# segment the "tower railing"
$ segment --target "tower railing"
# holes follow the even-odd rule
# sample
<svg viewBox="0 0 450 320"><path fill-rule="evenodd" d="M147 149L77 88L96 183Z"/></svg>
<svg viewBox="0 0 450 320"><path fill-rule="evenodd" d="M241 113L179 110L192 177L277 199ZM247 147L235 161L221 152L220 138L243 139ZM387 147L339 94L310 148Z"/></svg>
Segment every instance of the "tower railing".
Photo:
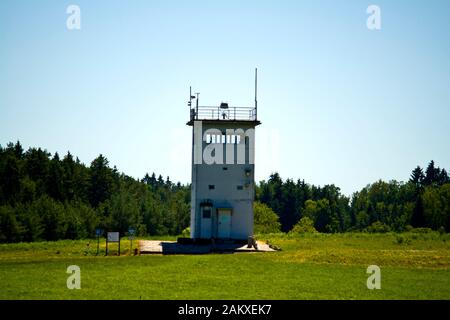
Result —
<svg viewBox="0 0 450 320"><path fill-rule="evenodd" d="M225 108L210 106L200 106L191 109L191 120L225 120L234 121L238 120L243 121L257 121L256 108L244 107L239 107L229 106Z"/></svg>

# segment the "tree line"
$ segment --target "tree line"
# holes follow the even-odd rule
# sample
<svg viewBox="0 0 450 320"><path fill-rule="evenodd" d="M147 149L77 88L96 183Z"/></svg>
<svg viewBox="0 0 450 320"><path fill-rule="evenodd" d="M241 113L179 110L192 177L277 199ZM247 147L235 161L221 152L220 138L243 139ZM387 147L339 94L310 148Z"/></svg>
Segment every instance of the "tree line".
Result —
<svg viewBox="0 0 450 320"><path fill-rule="evenodd" d="M0 242L9 242L87 238L94 237L96 228L118 231L125 234L130 226L135 227L138 235L157 235L178 234L189 225L190 209L190 186L172 183L169 178L163 179L161 175L146 175L141 181L118 172L116 167L111 168L106 157L99 155L88 167L82 163L69 152L61 159L57 152L53 156L40 148L31 148L25 152L19 142L9 144L4 148L0 146Z"/></svg>
<svg viewBox="0 0 450 320"><path fill-rule="evenodd" d="M343 195L338 187L332 184L321 187L307 184L304 180L294 181L290 179L283 181L277 173L272 174L267 182L263 180L257 188L256 198L276 213L281 224L281 231L286 232L291 231L302 218L307 218L312 221L315 229L320 232L334 233L339 232L368 230L385 231L403 231L413 228L428 228L450 232L450 179L446 170L438 168L432 160L425 171L419 166L414 169L408 182L399 182L394 180L387 182L381 180L367 186L350 197Z"/></svg>
<svg viewBox="0 0 450 320"><path fill-rule="evenodd" d="M87 238L94 237L96 228L118 231L125 234L132 225L139 235L179 235L190 224L190 185L175 184L167 177L146 174L143 179L136 179L119 172L115 166L111 168L106 157L100 155L87 166L69 152L61 158L58 153L52 155L42 148L30 148L24 152L21 143L9 143L3 148L0 144L0 242L9 242ZM297 230L315 230L329 233L364 230L393 231L403 231L409 228L429 228L450 232L450 179L445 169L439 169L432 160L424 171L420 166L414 169L408 182L378 181L347 197L333 184L322 187L308 184L303 180L282 179L277 172L272 174L267 181L261 181L255 191L255 232L262 233Z"/></svg>

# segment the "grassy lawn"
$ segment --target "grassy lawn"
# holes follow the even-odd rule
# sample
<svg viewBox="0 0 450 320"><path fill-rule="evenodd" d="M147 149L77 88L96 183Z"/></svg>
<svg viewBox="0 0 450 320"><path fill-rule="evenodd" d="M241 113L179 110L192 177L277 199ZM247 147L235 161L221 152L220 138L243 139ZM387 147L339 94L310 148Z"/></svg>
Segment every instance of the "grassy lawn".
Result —
<svg viewBox="0 0 450 320"><path fill-rule="evenodd" d="M124 239L121 246L125 255L104 257L104 242L101 247L102 255L96 256L96 241L92 240L10 244L0 245L0 299L450 299L450 235L440 235L436 233L419 234L407 233L401 235L391 234L349 234L331 235L320 234L291 237L284 235L266 235L258 237L281 247L282 251L271 253L250 253L164 256L159 255L139 256L128 256L129 241ZM366 286L367 277L366 270L369 265L378 265L381 269L381 290L368 290ZM70 265L78 265L81 269L81 290L69 290L66 286L67 275L66 268Z"/></svg>

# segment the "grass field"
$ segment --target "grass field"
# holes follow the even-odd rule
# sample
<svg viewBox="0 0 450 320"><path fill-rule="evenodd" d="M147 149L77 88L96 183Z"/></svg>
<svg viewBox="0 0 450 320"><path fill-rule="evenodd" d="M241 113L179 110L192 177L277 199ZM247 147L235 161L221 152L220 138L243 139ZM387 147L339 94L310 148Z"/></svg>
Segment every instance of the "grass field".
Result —
<svg viewBox="0 0 450 320"><path fill-rule="evenodd" d="M104 242L101 248L102 254L96 257L96 240L8 244L0 245L0 299L450 299L450 235L434 233L419 234L409 233L401 234L376 234L351 233L331 235L315 234L293 237L281 234L260 236L259 240L267 240L283 249L279 252L164 256L159 255L141 256L128 256L129 241L124 239L122 245L125 255L104 257ZM66 270L69 265L78 265L81 269L81 290L69 290L66 285L67 275ZM381 269L381 290L369 290L366 285L367 275L366 270L369 265L378 265Z"/></svg>

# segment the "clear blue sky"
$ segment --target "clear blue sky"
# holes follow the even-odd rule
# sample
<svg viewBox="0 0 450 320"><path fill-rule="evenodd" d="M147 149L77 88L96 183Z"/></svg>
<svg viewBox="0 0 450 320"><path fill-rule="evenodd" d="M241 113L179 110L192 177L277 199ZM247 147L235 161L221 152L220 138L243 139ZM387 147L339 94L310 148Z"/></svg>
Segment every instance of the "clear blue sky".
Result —
<svg viewBox="0 0 450 320"><path fill-rule="evenodd" d="M300 178L317 185L333 183L349 194L378 179L407 180L412 169L433 159L442 167L450 168L450 1L348 1L255 1L110 1L37 1L1 0L0 5L0 144L20 140L26 148L33 146L45 147L49 152L64 154L69 150L88 165L100 152L122 171L136 178L153 171L186 184L190 179L190 128L185 125L188 118L187 104L189 85L199 92L202 104L215 105L223 101L244 106L253 104L253 67L259 67L259 117L263 124L257 129L256 174L258 180L267 179L271 172L277 171L285 178ZM371 3L381 7L382 27L381 31L371 31L366 28L367 8ZM66 7L76 3L81 9L81 30L69 31L66 27Z"/></svg>

